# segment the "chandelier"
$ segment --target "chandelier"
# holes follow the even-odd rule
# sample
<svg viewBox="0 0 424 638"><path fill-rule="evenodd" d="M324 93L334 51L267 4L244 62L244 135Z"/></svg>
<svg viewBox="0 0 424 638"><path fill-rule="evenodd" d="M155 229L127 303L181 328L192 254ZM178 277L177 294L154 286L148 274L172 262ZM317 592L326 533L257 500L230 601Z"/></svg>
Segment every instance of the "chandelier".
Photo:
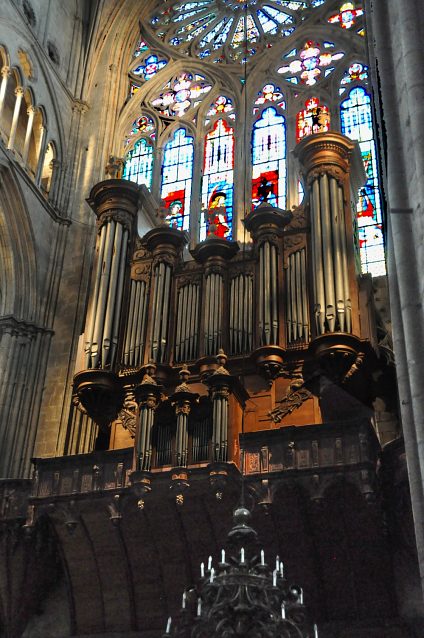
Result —
<svg viewBox="0 0 424 638"><path fill-rule="evenodd" d="M242 506L235 510L233 517L234 524L228 535L228 558L225 550L221 550L221 560L215 567L210 556L207 565L202 563L200 567L200 579L196 587L187 590L183 593L181 609L176 621L169 617L164 638L235 638L239 636L246 638L318 638L317 626L310 623L304 603L302 587L288 583L284 573L284 567L278 556L272 566L266 563L264 549L258 551L257 533L250 525L251 514L249 510Z"/></svg>

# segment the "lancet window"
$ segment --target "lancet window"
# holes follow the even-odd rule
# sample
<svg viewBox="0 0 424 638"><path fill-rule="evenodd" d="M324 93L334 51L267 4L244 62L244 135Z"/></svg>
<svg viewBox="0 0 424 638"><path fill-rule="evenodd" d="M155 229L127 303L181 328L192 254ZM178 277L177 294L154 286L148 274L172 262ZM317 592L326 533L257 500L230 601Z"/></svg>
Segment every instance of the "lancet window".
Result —
<svg viewBox="0 0 424 638"><path fill-rule="evenodd" d="M208 232L209 222L212 216L215 227L214 234L221 237L231 238L233 202L234 174L234 135L233 128L223 119L218 119L211 130L206 136L205 143L202 188L202 205L208 211L201 223L200 239L204 239Z"/></svg>
<svg viewBox="0 0 424 638"><path fill-rule="evenodd" d="M271 204L285 209L286 203L286 129L284 116L278 113L276 108L269 107L262 111L261 115L254 124L252 139L252 203L254 207L262 201L266 200Z"/></svg>
<svg viewBox="0 0 424 638"><path fill-rule="evenodd" d="M358 236L362 263L367 271L376 274L384 274L384 245L382 225L381 199L379 190L376 147L373 132L371 106L371 99L364 87L355 87L349 92L348 96L341 104L340 110L341 126L341 132L347 136L359 142L367 179L366 184L361 188L357 211Z"/></svg>
<svg viewBox="0 0 424 638"><path fill-rule="evenodd" d="M161 197L167 210L166 219L171 226L188 231L190 223L190 214L194 152L193 137L187 134L185 128L178 128L165 146L163 159L161 193Z"/></svg>

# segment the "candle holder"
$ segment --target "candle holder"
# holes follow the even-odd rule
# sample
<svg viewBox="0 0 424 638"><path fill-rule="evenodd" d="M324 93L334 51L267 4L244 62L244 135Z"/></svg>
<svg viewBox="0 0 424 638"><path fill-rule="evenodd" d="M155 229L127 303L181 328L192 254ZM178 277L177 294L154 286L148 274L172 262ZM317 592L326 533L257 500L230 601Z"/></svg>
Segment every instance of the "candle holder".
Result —
<svg viewBox="0 0 424 638"><path fill-rule="evenodd" d="M310 622L304 602L303 589L297 585L289 584L284 575L284 567L278 556L271 567L266 563L264 550L258 550L257 532L250 526L251 513L245 507L239 507L234 513L234 525L228 535L228 544L231 551L221 551L220 562L214 566L211 555L206 563L201 564L201 577L196 587L183 593L182 606L179 616L174 620L168 619L165 637L182 638L231 638L239 636L246 638L318 638L318 628Z"/></svg>

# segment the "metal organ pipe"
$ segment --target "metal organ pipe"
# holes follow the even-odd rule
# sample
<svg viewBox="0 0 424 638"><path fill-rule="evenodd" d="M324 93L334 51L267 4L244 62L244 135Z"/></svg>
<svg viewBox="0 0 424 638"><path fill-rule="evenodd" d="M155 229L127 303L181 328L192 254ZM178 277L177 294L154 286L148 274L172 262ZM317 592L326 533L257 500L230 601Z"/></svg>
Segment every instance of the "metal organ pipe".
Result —
<svg viewBox="0 0 424 638"><path fill-rule="evenodd" d="M277 247L268 241L264 241L259 248L259 315L258 320L260 335L260 345L268 345L278 343L278 259Z"/></svg>
<svg viewBox="0 0 424 638"><path fill-rule="evenodd" d="M104 255L104 251L106 236L106 225L103 225L100 230L99 239L99 249L98 254L96 274L94 288L90 306L89 314L85 330L85 335L86 339L85 346L85 368L89 368L91 361L91 347L93 335L100 284L100 280L102 272L102 267Z"/></svg>
<svg viewBox="0 0 424 638"><path fill-rule="evenodd" d="M309 184L311 228L313 298L316 326L316 336L336 332L352 333L352 310L351 293L356 309L358 302L358 282L354 272L353 253L351 246L353 239L351 222L346 216L353 213L346 206L352 192L356 192L365 181L366 176L358 143L334 131L308 136L298 144L294 152L300 162L306 183ZM359 321L353 323L355 331L359 329Z"/></svg>
<svg viewBox="0 0 424 638"><path fill-rule="evenodd" d="M331 232L331 216L329 187L328 176L325 172L320 178L320 192L322 240L322 247L324 270L325 308L325 316L329 332L334 332L336 316L335 309L335 293L334 280L333 257L334 259Z"/></svg>
<svg viewBox="0 0 424 638"><path fill-rule="evenodd" d="M325 317L324 313L325 305L324 280L322 253L322 236L321 223L320 200L319 184L318 179L313 180L312 194L311 229L313 248L313 256L314 260L313 264L314 280L314 309L317 333L324 334L325 330Z"/></svg>
<svg viewBox="0 0 424 638"><path fill-rule="evenodd" d="M171 290L171 274L172 270L170 265L160 261L155 267L154 272L153 303L152 329L151 348L151 358L161 363L164 359L168 337L168 312Z"/></svg>
<svg viewBox="0 0 424 638"><path fill-rule="evenodd" d="M299 340L305 341L309 340L308 303L306 281L306 253L304 248L290 254L288 258L287 277L288 339L289 343Z"/></svg>
<svg viewBox="0 0 424 638"><path fill-rule="evenodd" d="M331 211L331 222L333 243L335 287L337 318L341 332L344 332L346 328L345 323L346 316L344 286L344 265L343 261L341 231L345 232L342 223L343 217L339 211L338 202L338 184L334 177L329 177L330 187Z"/></svg>
<svg viewBox="0 0 424 638"><path fill-rule="evenodd" d="M212 355L216 353L221 344L222 299L223 289L223 278L219 273L211 272L206 276L205 295L206 299L205 306L205 327L204 332L205 336L204 340L205 354Z"/></svg>
<svg viewBox="0 0 424 638"><path fill-rule="evenodd" d="M344 200L342 187L338 185L338 208L342 216L342 220L340 226L341 250L342 254L344 291L346 314L346 331L351 333L352 327L352 311L350 295L349 276L348 269L347 246L346 231L344 221Z"/></svg>

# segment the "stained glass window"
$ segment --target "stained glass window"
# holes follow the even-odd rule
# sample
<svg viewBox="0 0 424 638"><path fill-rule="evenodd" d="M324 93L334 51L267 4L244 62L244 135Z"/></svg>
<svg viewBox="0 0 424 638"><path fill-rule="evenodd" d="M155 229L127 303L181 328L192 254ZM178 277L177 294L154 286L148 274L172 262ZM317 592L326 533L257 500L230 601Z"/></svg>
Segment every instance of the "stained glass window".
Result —
<svg viewBox="0 0 424 638"><path fill-rule="evenodd" d="M309 86L316 84L318 80L322 79L322 70L324 69L324 77L327 77L335 68L332 64L344 57L344 52L338 51L333 51L334 43L328 42L323 42L323 48L328 50L323 51L320 44L311 40L305 43L304 47L300 50L297 58L291 60L297 53L296 49L291 50L285 57L289 63L278 68L278 73L288 76L285 79L296 84L300 82Z"/></svg>
<svg viewBox="0 0 424 638"><path fill-rule="evenodd" d="M211 130L206 136L205 143L202 188L202 204L204 211L209 211L208 216L205 212L200 225L200 239L204 240L208 232L209 222L215 225L214 234L220 237L231 238L232 232L233 197L234 177L234 137L233 128L224 119L218 119ZM210 211L216 211L215 215Z"/></svg>
<svg viewBox="0 0 424 638"><path fill-rule="evenodd" d="M296 141L299 142L305 137L314 133L325 132L329 130L330 126L330 116L328 106L320 104L319 98L313 97L305 101L305 109L300 111L297 115L296 120Z"/></svg>
<svg viewBox="0 0 424 638"><path fill-rule="evenodd" d="M350 2L346 2L341 5L339 13L332 16L327 20L331 24L338 24L345 29L349 29L355 25L357 18L363 15L363 9L355 9L354 3Z"/></svg>
<svg viewBox="0 0 424 638"><path fill-rule="evenodd" d="M286 207L286 128L284 115L278 113L276 107L269 107L264 110L253 126L252 145L252 202L254 207L266 200L271 204L282 208Z"/></svg>
<svg viewBox="0 0 424 638"><path fill-rule="evenodd" d="M360 82L368 79L368 67L359 63L353 63L344 74L340 82L341 86L339 90L340 94L344 93L347 85L353 82Z"/></svg>
<svg viewBox="0 0 424 638"><path fill-rule="evenodd" d="M161 197L165 207L169 212L166 219L173 227L186 230L189 228L190 203L191 197L193 170L194 147L193 138L188 135L185 129L179 127L165 146L163 160L162 170Z"/></svg>
<svg viewBox="0 0 424 638"><path fill-rule="evenodd" d="M139 65L132 70L132 73L137 76L146 81L154 77L158 72L160 70L165 67L168 63L166 59L159 59L157 55L153 54L148 56L147 56L143 62L143 64Z"/></svg>
<svg viewBox="0 0 424 638"><path fill-rule="evenodd" d="M123 178L134 182L138 184L143 184L149 188L151 187L153 171L153 145L149 140L142 138L136 142L133 149L129 151L125 159L123 174Z"/></svg>
<svg viewBox="0 0 424 638"><path fill-rule="evenodd" d="M147 135L153 139L155 139L155 134L156 130L152 118L146 115L142 115L133 122L131 129L128 134L125 141L125 147L134 139L134 136L143 135Z"/></svg>
<svg viewBox="0 0 424 638"><path fill-rule="evenodd" d="M258 106L265 104L267 102L275 102L281 108L285 109L286 105L284 99L281 89L273 84L269 83L264 86L262 90L258 92L258 96L255 101L255 105ZM254 108L254 112L258 112L258 108Z"/></svg>
<svg viewBox="0 0 424 638"><path fill-rule="evenodd" d="M134 58L138 57L143 53L148 52L149 48L145 41L141 39L138 43L133 55Z"/></svg>
<svg viewBox="0 0 424 638"><path fill-rule="evenodd" d="M189 52L209 61L218 62L245 62L247 58L274 44L277 36L283 37L288 36L294 31L297 23L296 13L304 10L310 3L294 0L273 0L263 3L249 0L245 3L238 0L203 0L199 2L175 2L152 17L151 24L157 35L167 43L179 48L183 52ZM244 45L247 38L248 46Z"/></svg>
<svg viewBox="0 0 424 638"><path fill-rule="evenodd" d="M230 114L231 119L235 118L233 101L229 98L220 94L216 99L211 105L207 113L207 117L213 117L217 115Z"/></svg>
<svg viewBox="0 0 424 638"><path fill-rule="evenodd" d="M163 89L158 97L151 101L152 106L165 116L175 116L180 117L186 113L189 109L199 105L204 95L208 93L212 87L207 81L205 77L201 75L183 72L168 82Z"/></svg>
<svg viewBox="0 0 424 638"><path fill-rule="evenodd" d="M340 105L341 127L341 132L350 138L359 142L367 179L365 186L360 190L357 214L360 253L363 272L369 272L376 276L385 274L384 247L382 224L382 216L378 177L376 148L373 133L370 96L363 87L354 87L350 92L347 98Z"/></svg>

